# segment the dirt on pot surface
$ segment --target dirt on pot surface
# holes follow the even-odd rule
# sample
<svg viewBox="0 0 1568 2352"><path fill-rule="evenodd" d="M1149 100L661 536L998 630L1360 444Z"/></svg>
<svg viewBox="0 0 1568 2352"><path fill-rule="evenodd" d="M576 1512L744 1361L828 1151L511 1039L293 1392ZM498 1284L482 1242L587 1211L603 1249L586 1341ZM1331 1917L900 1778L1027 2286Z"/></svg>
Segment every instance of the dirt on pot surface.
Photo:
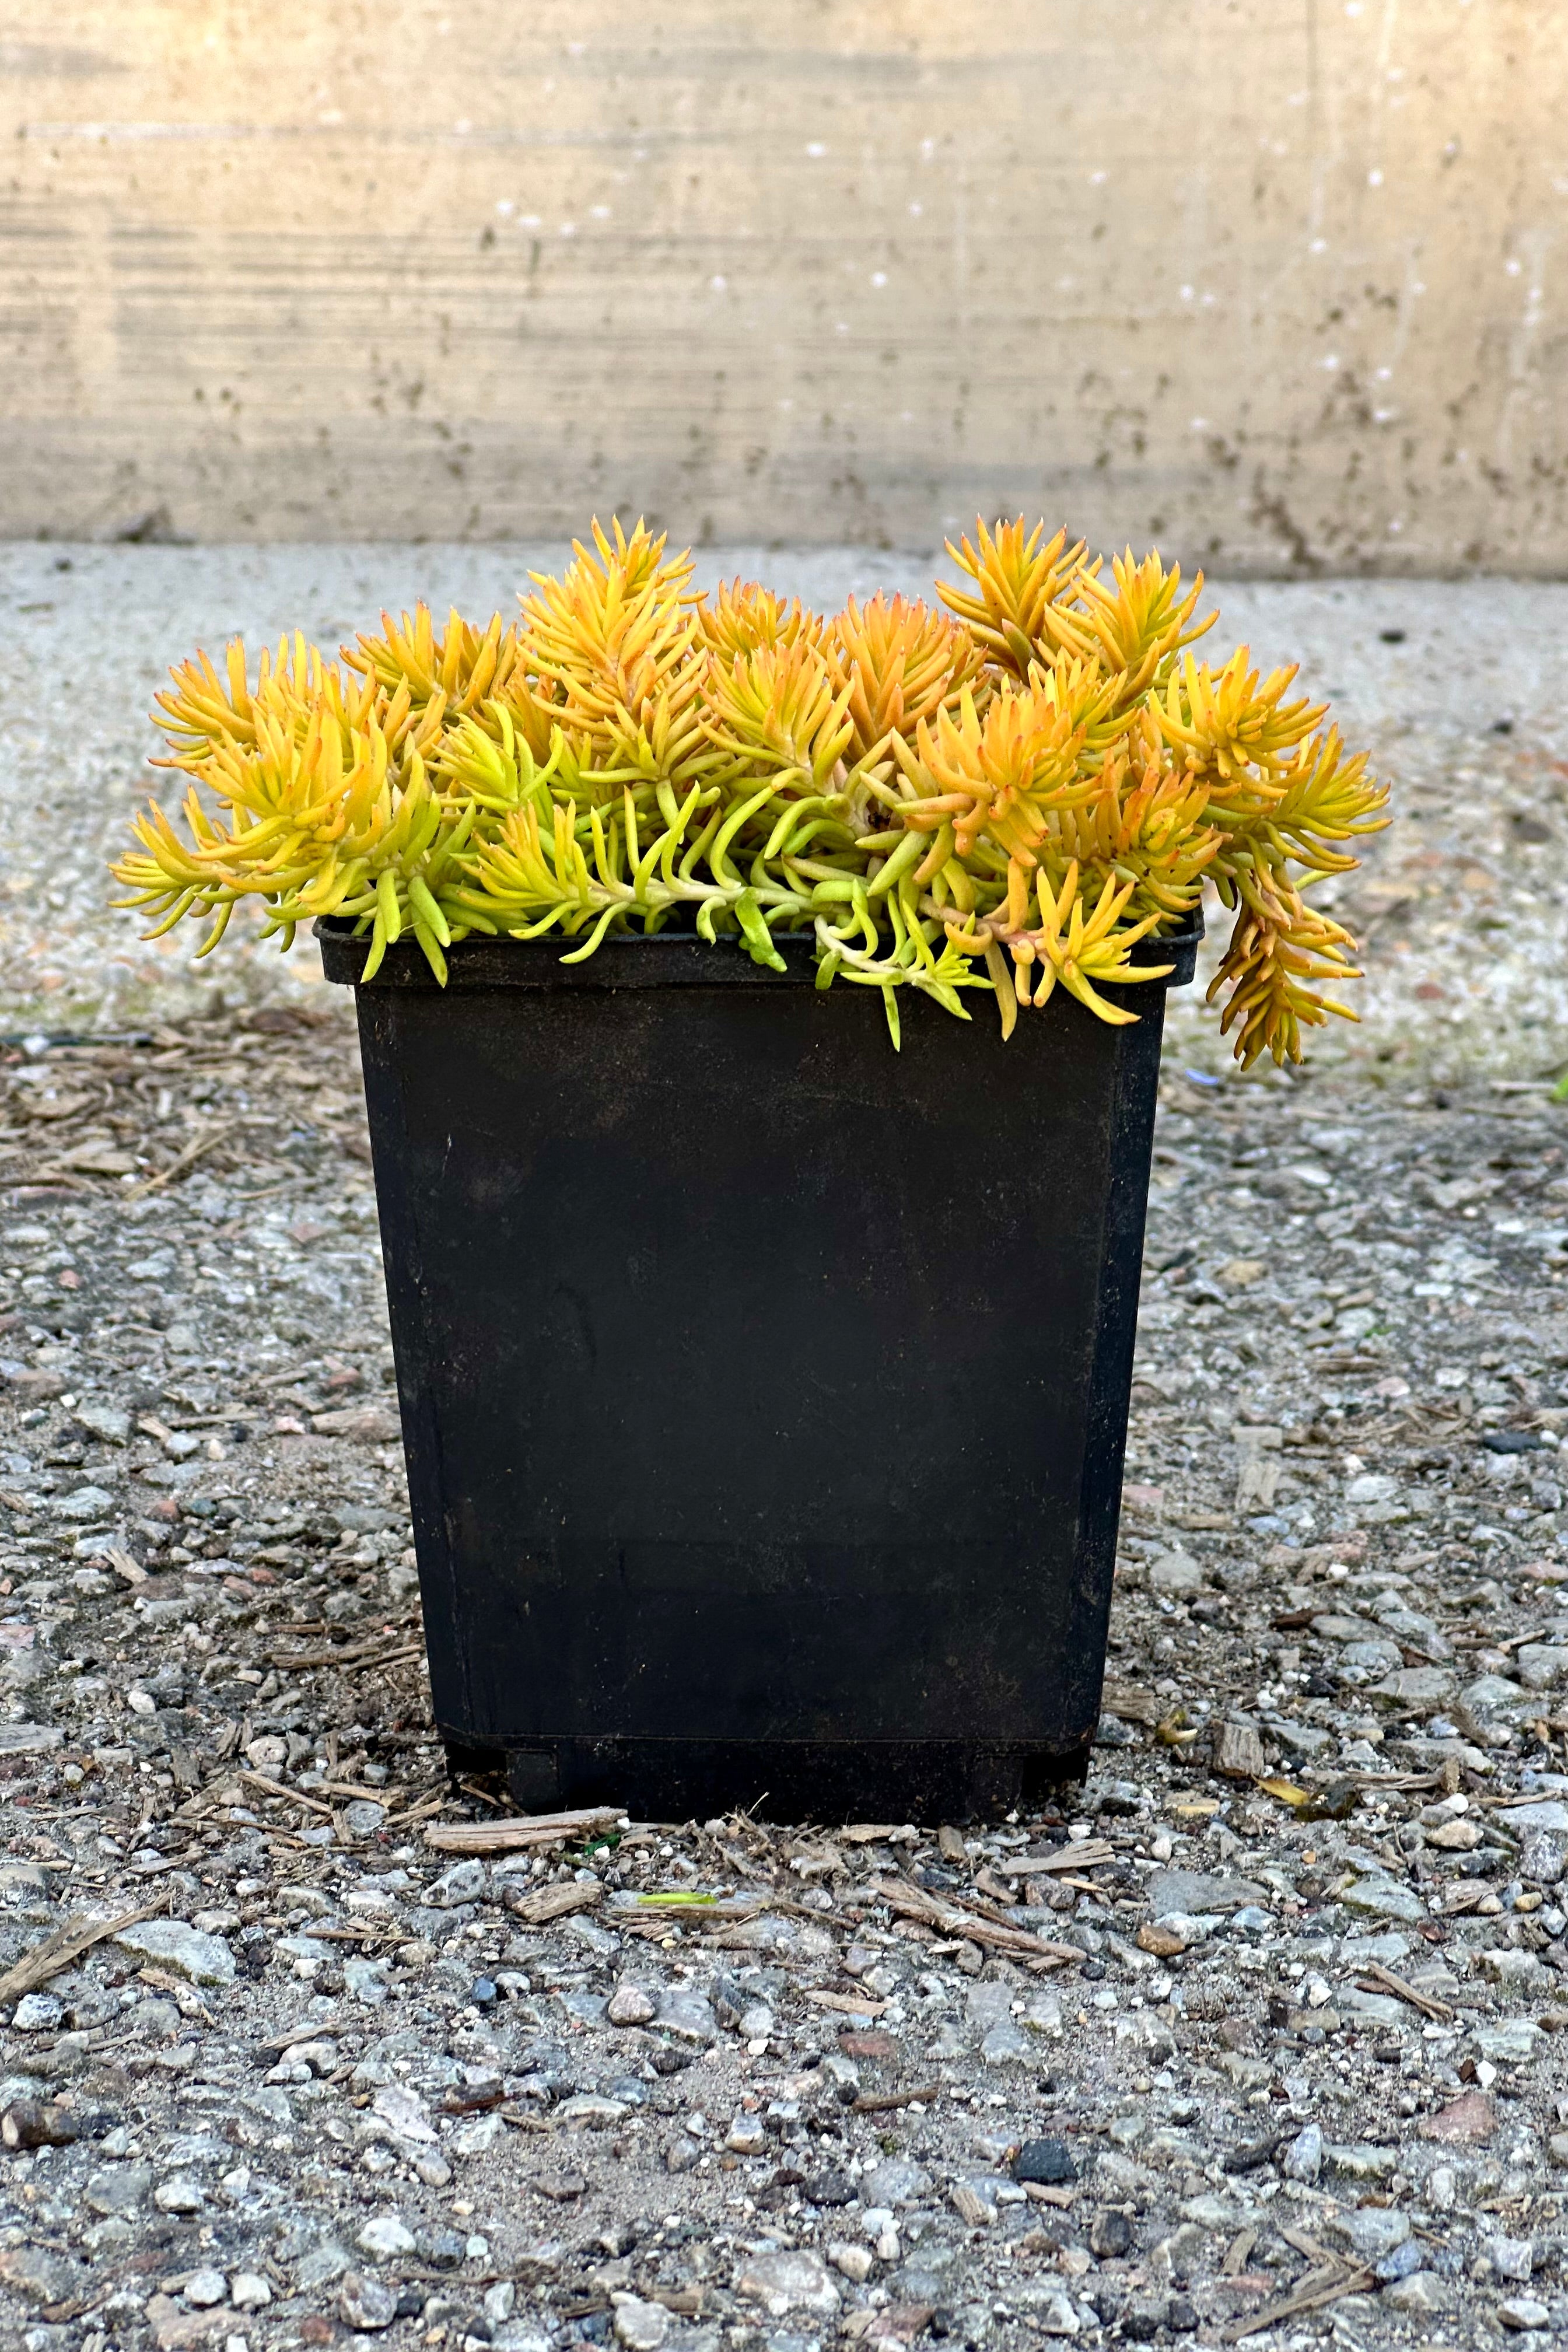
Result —
<svg viewBox="0 0 1568 2352"><path fill-rule="evenodd" d="M1568 1115L1542 1094L1391 1095L1336 1078L1210 1087L1172 1071L1162 1116L1107 1710L1089 1782L1037 1817L988 1823L616 1823L532 1853L455 1853L430 1837L505 1815L499 1788L452 1785L430 1729L355 1053L348 1024L273 1013L10 1059L0 1070L0 1970L80 1920L97 1939L0 1988L0 2336L37 2352L371 2342L532 2352L592 2343L697 2352L1035 2339L1488 2344L1567 2325L1568 2033L1568 1551L1559 1440L1568 1423Z"/></svg>

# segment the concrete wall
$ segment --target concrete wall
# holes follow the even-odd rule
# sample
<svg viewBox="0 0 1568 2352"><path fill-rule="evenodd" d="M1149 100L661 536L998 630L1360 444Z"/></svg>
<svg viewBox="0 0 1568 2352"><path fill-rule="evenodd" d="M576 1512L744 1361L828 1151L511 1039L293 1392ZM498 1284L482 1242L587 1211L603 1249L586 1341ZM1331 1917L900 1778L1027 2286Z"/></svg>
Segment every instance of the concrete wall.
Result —
<svg viewBox="0 0 1568 2352"><path fill-rule="evenodd" d="M0 41L0 531L17 535L538 539L580 529L589 510L648 511L681 538L928 546L982 508L1063 517L1099 543L1150 541L1224 571L1565 569L1564 266L1568 191L1568 37L1553 0L10 0Z"/></svg>

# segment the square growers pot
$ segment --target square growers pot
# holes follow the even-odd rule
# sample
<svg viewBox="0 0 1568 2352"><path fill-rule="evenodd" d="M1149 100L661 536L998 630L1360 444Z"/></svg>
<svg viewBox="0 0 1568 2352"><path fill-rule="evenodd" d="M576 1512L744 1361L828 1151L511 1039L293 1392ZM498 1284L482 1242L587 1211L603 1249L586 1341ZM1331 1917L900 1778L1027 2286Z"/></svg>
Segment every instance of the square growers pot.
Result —
<svg viewBox="0 0 1568 2352"><path fill-rule="evenodd" d="M1060 990L1003 1045L988 996L967 1024L904 992L902 1052L892 1050L878 991L839 982L817 992L809 939L782 940L787 972L761 970L732 942L612 937L584 964L563 965L561 940L460 942L441 991L409 941L361 985L366 947L343 924L319 927L327 978L354 985L436 1722L462 1763L506 1759L514 1799L531 1807L614 1801L644 1818L698 1818L745 1806L776 1818L960 1818L1003 1809L1085 1769L1100 1705L1166 986L1192 979L1201 921L1182 935L1140 950L1171 977L1108 992L1142 1016L1121 1029L1099 1022Z"/></svg>

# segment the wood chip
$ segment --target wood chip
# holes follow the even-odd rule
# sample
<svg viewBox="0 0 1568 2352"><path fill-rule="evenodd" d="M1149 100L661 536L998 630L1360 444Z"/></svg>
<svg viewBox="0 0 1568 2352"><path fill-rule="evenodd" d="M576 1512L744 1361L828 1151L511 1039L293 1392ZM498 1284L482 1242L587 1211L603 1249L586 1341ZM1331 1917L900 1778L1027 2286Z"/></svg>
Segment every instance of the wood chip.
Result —
<svg viewBox="0 0 1568 2352"><path fill-rule="evenodd" d="M380 1926L363 1925L329 1926L313 1921L302 1931L317 1940L347 1942L355 1944L388 1941L402 1942L412 1940L405 1932L388 1924Z"/></svg>
<svg viewBox="0 0 1568 2352"><path fill-rule="evenodd" d="M1036 1853L1029 1853L997 1862L992 1866L997 1874L1013 1880L1098 1867L1115 1859L1115 1850L1108 1840L1091 1838Z"/></svg>
<svg viewBox="0 0 1568 2352"><path fill-rule="evenodd" d="M1452 2018L1455 2012L1451 2006L1439 1999L1422 1992L1380 1963L1368 1962L1356 1980L1360 1989L1391 1995L1405 2001L1433 2021L1441 2021Z"/></svg>
<svg viewBox="0 0 1568 2352"><path fill-rule="evenodd" d="M1152 1692L1133 1684L1108 1677L1102 1688L1101 1709L1121 1720L1138 1724L1152 1728L1163 1713L1163 1703Z"/></svg>
<svg viewBox="0 0 1568 2352"><path fill-rule="evenodd" d="M1237 1780L1257 1780L1265 1776L1268 1769L1260 1737L1254 1727L1225 1722L1219 1726L1215 1735L1212 1766L1215 1773Z"/></svg>
<svg viewBox="0 0 1568 2352"><path fill-rule="evenodd" d="M516 1916L530 1925L542 1925L595 1906L602 1900L603 1887L596 1883L592 1885L573 1883L545 1887L530 1895L520 1895L508 1901L507 1908Z"/></svg>
<svg viewBox="0 0 1568 2352"><path fill-rule="evenodd" d="M983 1867L975 1874L973 1884L978 1892L995 1902L1009 1906L1013 1900L1013 1890L987 1867ZM906 1926L919 1926L919 1922L904 1922Z"/></svg>
<svg viewBox="0 0 1568 2352"><path fill-rule="evenodd" d="M0 1979L0 2003L10 2003L49 1981L101 1941L111 1938L134 1925L160 1915L165 1909L165 1900L100 1920L78 1916L35 1946Z"/></svg>
<svg viewBox="0 0 1568 2352"><path fill-rule="evenodd" d="M838 1992L810 1988L804 1992L804 1999L816 2006L847 2015L874 2018L882 2014L889 2004L868 1994Z"/></svg>
<svg viewBox="0 0 1568 2352"><path fill-rule="evenodd" d="M435 1851L466 1855L482 1855L546 1848L611 1828L626 1819L623 1808L602 1806L542 1815L513 1817L480 1822L445 1824L426 1830L424 1842Z"/></svg>
<svg viewBox="0 0 1568 2352"><path fill-rule="evenodd" d="M127 1188L121 1198L134 1199L167 1186L208 1151L233 1133L239 1122L230 1121L211 1129L185 1148L167 1168L142 1182Z"/></svg>
<svg viewBox="0 0 1568 2352"><path fill-rule="evenodd" d="M1348 2270L1335 2262L1331 2274L1325 2269L1308 2273L1289 2297L1222 2330L1222 2341L1236 2342L1310 2311L1315 2310L1344 2296L1362 2292L1376 2284L1373 2272L1363 2269Z"/></svg>
<svg viewBox="0 0 1568 2352"><path fill-rule="evenodd" d="M423 1643L411 1643L403 1636L388 1643L384 1636L374 1641L305 1652L270 1651L270 1661L282 1672L305 1672L326 1667L361 1671L408 1663L425 1657Z"/></svg>
<svg viewBox="0 0 1568 2352"><path fill-rule="evenodd" d="M874 1880L870 1892L899 1913L930 1921L946 1934L1004 1951L1020 1953L1060 1962L1079 1962L1084 1956L1079 1948L1055 1943L988 1917L969 1905L941 1901L928 1892L905 1884Z"/></svg>
<svg viewBox="0 0 1568 2352"><path fill-rule="evenodd" d="M334 1811L331 1804L311 1794L289 1787L266 1775L251 1769L241 1769L238 1775L240 1780L268 1794L288 1801L331 1819Z"/></svg>
<svg viewBox="0 0 1568 2352"><path fill-rule="evenodd" d="M1302 2253L1315 2265L1333 2267L1341 2260L1334 2252L1308 2233L1304 2229L1295 2225L1282 2227L1280 2233L1285 2242Z"/></svg>
<svg viewBox="0 0 1568 2352"><path fill-rule="evenodd" d="M308 2021L255 2045L253 2053L258 2063L275 2064L291 2049L301 2044L324 2039L335 2039L338 2029L333 2020L326 2019Z"/></svg>
<svg viewBox="0 0 1568 2352"><path fill-rule="evenodd" d="M440 1810L447 1801L446 1792L442 1790L425 1798L404 1810L389 1813L383 1826L385 1830L396 1826L406 1826L426 1820L430 1814Z"/></svg>
<svg viewBox="0 0 1568 2352"><path fill-rule="evenodd" d="M852 2112L862 2114L889 2113L918 2103L931 2105L938 2101L941 2095L941 2084L931 2084L900 2093L858 2095L852 2103Z"/></svg>

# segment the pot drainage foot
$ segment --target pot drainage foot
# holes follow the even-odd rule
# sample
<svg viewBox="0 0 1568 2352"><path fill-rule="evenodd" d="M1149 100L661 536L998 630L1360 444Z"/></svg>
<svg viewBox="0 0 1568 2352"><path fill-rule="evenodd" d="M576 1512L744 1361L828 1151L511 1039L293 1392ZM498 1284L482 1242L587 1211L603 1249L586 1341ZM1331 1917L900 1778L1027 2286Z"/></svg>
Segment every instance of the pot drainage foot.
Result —
<svg viewBox="0 0 1568 2352"><path fill-rule="evenodd" d="M507 1752L506 1768L509 1796L522 1812L552 1811L562 1803L562 1778L557 1750L513 1748Z"/></svg>

